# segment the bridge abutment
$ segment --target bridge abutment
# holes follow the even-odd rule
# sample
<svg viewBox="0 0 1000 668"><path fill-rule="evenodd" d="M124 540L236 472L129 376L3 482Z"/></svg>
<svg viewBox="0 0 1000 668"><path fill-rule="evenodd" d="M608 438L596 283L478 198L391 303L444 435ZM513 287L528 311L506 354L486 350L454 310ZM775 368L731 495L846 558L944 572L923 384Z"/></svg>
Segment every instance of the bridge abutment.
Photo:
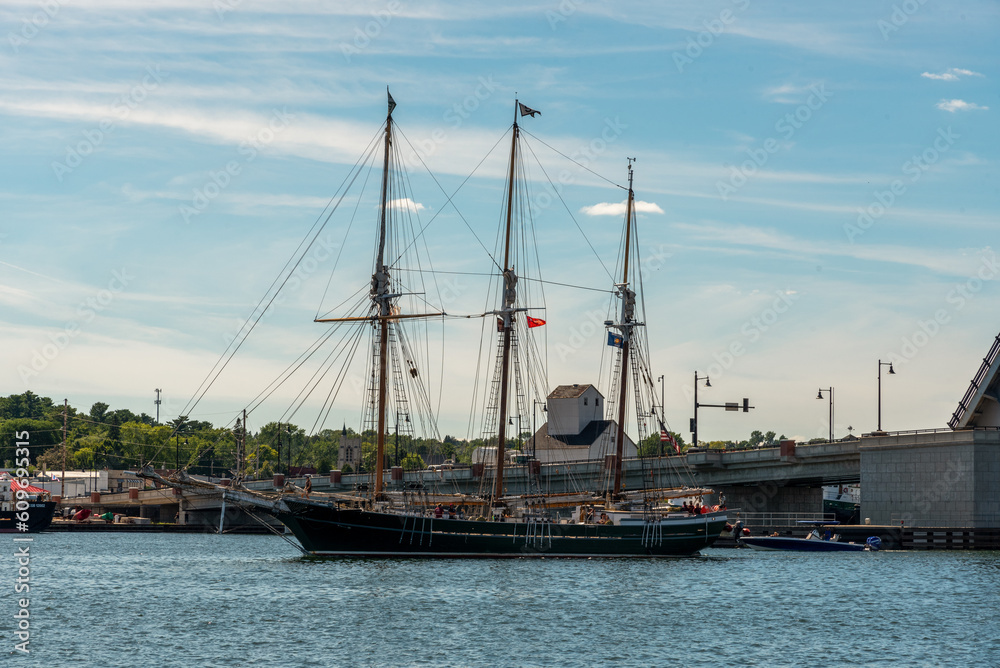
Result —
<svg viewBox="0 0 1000 668"><path fill-rule="evenodd" d="M860 447L861 461L862 517L870 518L873 524L931 527L1000 528L1000 431L977 429L944 432L897 434L864 438Z"/></svg>

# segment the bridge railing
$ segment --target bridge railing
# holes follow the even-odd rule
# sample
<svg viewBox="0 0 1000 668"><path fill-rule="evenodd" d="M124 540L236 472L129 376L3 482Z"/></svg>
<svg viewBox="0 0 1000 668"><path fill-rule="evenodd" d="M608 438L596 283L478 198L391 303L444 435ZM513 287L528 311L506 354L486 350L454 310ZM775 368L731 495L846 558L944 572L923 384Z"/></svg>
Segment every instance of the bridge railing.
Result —
<svg viewBox="0 0 1000 668"><path fill-rule="evenodd" d="M734 513L729 518L730 522L741 520L744 526L762 528L795 526L799 521L818 522L830 522L835 521L835 515L831 513L816 512L812 513L792 512L745 512L739 511L738 514Z"/></svg>

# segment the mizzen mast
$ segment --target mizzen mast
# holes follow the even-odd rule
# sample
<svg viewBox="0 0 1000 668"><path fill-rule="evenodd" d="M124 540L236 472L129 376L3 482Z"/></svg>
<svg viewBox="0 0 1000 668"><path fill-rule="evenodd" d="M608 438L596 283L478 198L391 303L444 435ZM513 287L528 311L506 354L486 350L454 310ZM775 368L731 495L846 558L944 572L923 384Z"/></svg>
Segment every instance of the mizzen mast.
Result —
<svg viewBox="0 0 1000 668"><path fill-rule="evenodd" d="M617 427L615 445L614 485L612 493L617 496L621 491L622 464L625 435L625 425L627 416L626 407L628 383L628 369L632 330L638 323L634 323L636 292L629 288L629 263L634 201L632 163L634 159L628 158L628 175L629 183L626 210L626 224L622 282L616 285L617 292L622 301L619 325L612 325L619 330L621 335L620 357L621 361Z"/></svg>

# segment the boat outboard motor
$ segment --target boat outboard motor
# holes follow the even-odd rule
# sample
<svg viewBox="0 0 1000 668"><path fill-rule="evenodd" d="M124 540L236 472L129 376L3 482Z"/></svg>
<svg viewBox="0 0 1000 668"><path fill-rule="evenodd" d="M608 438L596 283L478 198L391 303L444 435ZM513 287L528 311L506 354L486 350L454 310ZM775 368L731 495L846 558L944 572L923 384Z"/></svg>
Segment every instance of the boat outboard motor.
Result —
<svg viewBox="0 0 1000 668"><path fill-rule="evenodd" d="M881 546L881 539L877 536L870 536L866 541L866 545L870 551L878 551Z"/></svg>

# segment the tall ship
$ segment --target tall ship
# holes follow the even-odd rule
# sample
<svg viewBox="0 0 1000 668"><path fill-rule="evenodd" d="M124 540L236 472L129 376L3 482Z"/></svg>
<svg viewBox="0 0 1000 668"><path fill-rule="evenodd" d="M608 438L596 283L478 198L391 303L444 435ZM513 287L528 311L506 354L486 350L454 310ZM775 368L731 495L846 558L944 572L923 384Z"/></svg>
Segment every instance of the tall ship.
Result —
<svg viewBox="0 0 1000 668"><path fill-rule="evenodd" d="M295 488L266 495L242 487L238 478L221 493L225 502L273 516L288 528L309 555L336 557L637 557L689 556L713 544L727 523L726 510L703 508L699 515L677 508L669 500L710 495L712 490L655 488L652 475L642 475L638 487L626 488L625 467L635 450L625 428L634 423L639 442L654 434L667 434L662 406L656 406L653 376L648 368L649 355L639 273L639 245L633 181L633 159L628 159L628 184L616 269L608 272L611 316L603 323L607 331L608 400L603 410L609 418L597 436L603 472L600 482L588 481L580 490L552 492L542 483L540 462L525 451L507 452L525 419L548 393L544 353L535 339L537 328L545 324L539 253L535 249L536 215L526 188L525 149L519 119L539 113L516 100L495 246L491 251L476 237L488 255L489 297L484 311L460 317L482 319L481 348L492 351L492 360L475 373L480 381L470 394L480 407L475 425L487 445L472 464L480 483L478 490L462 492L399 484L385 465L391 432L421 424L434 435L438 431L412 331L424 323L456 317L431 303L421 282L429 266L427 260L407 264L424 229L407 217L414 207L402 177L392 95L378 143L382 148L379 198L370 279L357 282L368 290L353 312L324 314L315 318L348 345L367 350L362 423L375 439L374 469L368 482L347 493L321 493ZM180 479L163 479L147 470L144 474L168 485L191 484ZM512 466L524 483L514 490L509 483ZM353 350L330 358L354 359Z"/></svg>

